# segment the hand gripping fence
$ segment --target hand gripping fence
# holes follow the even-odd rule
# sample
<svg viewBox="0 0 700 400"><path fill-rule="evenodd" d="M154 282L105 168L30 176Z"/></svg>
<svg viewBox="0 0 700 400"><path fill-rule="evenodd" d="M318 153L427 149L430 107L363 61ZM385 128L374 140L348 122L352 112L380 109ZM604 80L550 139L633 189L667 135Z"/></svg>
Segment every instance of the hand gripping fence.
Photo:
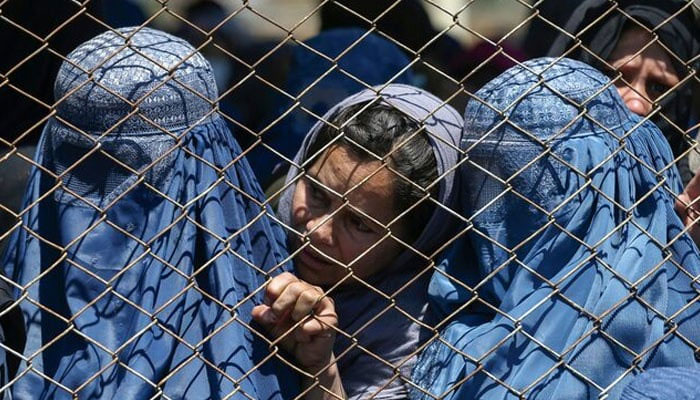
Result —
<svg viewBox="0 0 700 400"><path fill-rule="evenodd" d="M694 1L414 0L273 2L251 1L43 1L0 0L0 40L5 60L0 61L0 244L3 250L0 283L0 393L8 399L186 399L405 398L428 399L620 399L637 376L657 367L697 368L700 361L700 260L697 204L700 184L691 178L699 167L700 6Z"/></svg>

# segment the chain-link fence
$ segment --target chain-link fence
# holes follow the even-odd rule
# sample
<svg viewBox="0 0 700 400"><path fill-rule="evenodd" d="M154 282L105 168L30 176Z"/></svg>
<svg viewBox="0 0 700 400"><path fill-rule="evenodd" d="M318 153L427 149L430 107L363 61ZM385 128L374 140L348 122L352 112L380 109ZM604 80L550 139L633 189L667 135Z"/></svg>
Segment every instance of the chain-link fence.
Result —
<svg viewBox="0 0 700 400"><path fill-rule="evenodd" d="M37 1L0 0L0 109L0 203L2 247L2 393L8 398L466 398L617 399L633 377L653 367L691 367L700 362L700 255L694 242L698 189L692 173L700 167L696 139L700 118L697 94L700 41L697 4L692 1L486 1L332 0L284 3L195 1Z"/></svg>

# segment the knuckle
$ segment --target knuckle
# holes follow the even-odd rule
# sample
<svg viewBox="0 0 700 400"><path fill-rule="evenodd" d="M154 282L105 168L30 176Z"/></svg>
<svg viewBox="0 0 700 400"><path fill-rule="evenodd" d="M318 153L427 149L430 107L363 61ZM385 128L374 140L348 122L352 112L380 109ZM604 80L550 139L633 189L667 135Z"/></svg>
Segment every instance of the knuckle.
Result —
<svg viewBox="0 0 700 400"><path fill-rule="evenodd" d="M289 272L283 272L274 279L277 279L287 281L292 281L297 280L296 276Z"/></svg>
<svg viewBox="0 0 700 400"><path fill-rule="evenodd" d="M288 286L290 291L298 295L303 293L304 292L306 288L306 284L300 281L295 281L297 282L290 283Z"/></svg>
<svg viewBox="0 0 700 400"><path fill-rule="evenodd" d="M323 323L325 324L332 330L333 327L338 327L338 320L336 315L335 317L335 314L327 316L323 319Z"/></svg>
<svg viewBox="0 0 700 400"><path fill-rule="evenodd" d="M286 306L280 302L276 302L272 304L271 308L274 313L278 316L282 315L286 309Z"/></svg>
<svg viewBox="0 0 700 400"><path fill-rule="evenodd" d="M278 295L283 291L287 284L287 280L281 275L280 275L271 279L268 284L266 289L269 294Z"/></svg>
<svg viewBox="0 0 700 400"><path fill-rule="evenodd" d="M312 289L307 289L301 293L300 298L306 303L314 303L318 301L318 300L321 296L321 294L316 291Z"/></svg>

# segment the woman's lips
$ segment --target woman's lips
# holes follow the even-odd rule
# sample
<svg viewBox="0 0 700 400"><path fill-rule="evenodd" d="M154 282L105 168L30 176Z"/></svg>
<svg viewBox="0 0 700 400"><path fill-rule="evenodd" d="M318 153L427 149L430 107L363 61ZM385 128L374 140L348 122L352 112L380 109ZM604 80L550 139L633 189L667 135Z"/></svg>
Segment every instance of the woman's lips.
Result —
<svg viewBox="0 0 700 400"><path fill-rule="evenodd" d="M315 270L324 270L334 265L334 264L330 262L324 257L315 250L308 246L301 251L296 255L301 264L310 269Z"/></svg>

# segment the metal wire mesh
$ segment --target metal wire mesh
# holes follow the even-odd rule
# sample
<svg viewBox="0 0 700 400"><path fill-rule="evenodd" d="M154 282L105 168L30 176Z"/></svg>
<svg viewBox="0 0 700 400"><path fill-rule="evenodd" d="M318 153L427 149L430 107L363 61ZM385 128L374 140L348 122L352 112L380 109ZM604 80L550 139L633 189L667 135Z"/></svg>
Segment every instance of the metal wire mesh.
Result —
<svg viewBox="0 0 700 400"><path fill-rule="evenodd" d="M347 285L383 306L367 306L368 313L348 331L340 308L337 324L330 327L343 349L334 353L334 362L362 369L352 359L372 359L371 369L361 371L367 380L377 375L377 385L351 394L358 398L382 398L394 385L429 398L444 398L473 382L481 374L516 398L537 398L532 389L563 368L580 379L597 398L606 398L624 378L645 369L639 362L670 337L683 342L694 354L700 354L700 343L676 324L699 297L669 316L638 294L640 283L669 261L694 283L700 279L674 258L669 249L685 232L668 241L659 241L640 224L632 213L590 182L589 176L551 150L551 145L522 129L520 134L541 146L543 152L512 175L504 176L469 158L471 147L456 148L461 159L424 188L414 183L389 161L397 149L379 155L357 143L351 143L374 166L351 184L336 187L319 178L313 166L343 135L317 149L320 156L299 160L269 139L296 113L343 133L346 126L336 126L318 109L303 100L327 77L337 73L359 89L376 87L342 66L343 60L368 37L378 37L399 49L408 59L377 87L401 81L404 74L415 73L412 83L425 86L442 100L438 108L452 104L461 114L467 101L486 102L475 93L486 81L512 65L520 65L529 55L509 44L531 32L527 39L551 43L556 35L565 44L556 56L583 57L610 76L610 84L639 98L646 108L642 119L664 124L664 133L672 142L675 160L659 172L623 144L632 131L619 139L621 145L593 171L623 152L659 178L657 183L638 198L640 204L660 191L679 197L663 176L674 167L688 171L696 168L697 94L699 53L680 55L659 35L665 26L684 15L700 12L697 3L687 0L676 12L653 27L615 1L600 2L603 12L575 27L552 11L552 1L513 0L489 11L506 13L517 7L523 17L497 34L479 32L480 22L466 17L483 1L447 2L394 0L371 8L364 2L322 0L291 25L272 18L255 2L225 2L220 18L205 24L171 1L144 1L138 29L155 26L186 36L197 51L235 67L235 74L227 76L216 99L208 99L212 115L220 114L243 149L231 162L220 166L183 143L194 127L174 133L140 112L141 103L123 99L132 109L113 129L130 117L139 116L171 140L156 158L137 166L100 145L111 129L94 136L62 118L57 108L80 87L54 100L38 87L51 87L60 63L72 63L67 53L99 31L116 31L110 16L114 4L72 1L61 2L61 13L48 25L19 0L0 1L0 25L11 41L5 41L7 60L0 71L0 89L7 115L3 115L0 164L3 224L0 236L6 251L23 244L9 240L20 232L56 254L54 263L40 266L41 273L22 283L3 275L13 299L0 311L0 319L10 319L26 307L40 310L62 326L34 352L23 351L21 340L8 331L1 346L11 371L0 390L8 394L25 376L35 374L64 397L83 398L85 388L103 381L115 368L146 383L153 391L142 398L179 398L181 394L163 388L190 362L201 362L209 373L234 385L222 398L256 398L239 384L251 374L279 362L303 382L294 396L340 398L345 395L327 386L321 377L332 365L310 372L282 346L302 324L320 316L312 314L297 320L277 337L253 322L244 304L258 304L266 290L265 285L248 289L235 304L222 300L199 282L205 271L220 259L232 257L266 282L310 251L341 272L338 279L323 283L318 302L344 296ZM481 293L498 274L513 265L530 273L537 284L554 289L541 302L555 298L594 323L593 328L560 351L550 348L520 324L530 312L513 316ZM576 274L593 262L612 273L630 293L611 307L594 313L558 290L566 279L553 280L516 255L550 227L558 228L591 254L570 272ZM548 216L545 225L536 227L514 247L509 249L471 224L492 202L466 216L458 206L441 203L436 194L446 178L465 168L477 170L499 183L504 190L493 195L492 203L508 195ZM629 214L598 243L585 243L554 216L585 189L593 191ZM521 173L549 156L588 182L556 209L548 209L510 185ZM456 316L476 308L507 319L518 327L479 360L442 337L443 330ZM644 232L665 257L637 281L628 281L597 253L599 245L630 225ZM558 362L524 388L512 387L504 375L488 370L480 363L515 335L535 345ZM62 191L100 216L69 243L59 244L33 230L32 211L53 198ZM102 337L91 337L75 324L77 318L94 313L105 298L115 299L150 319L133 337L123 338L118 348L105 347ZM410 371L422 350L439 342L479 367L437 394L414 382ZM492 266L492 273L468 283L436 267L444 250L474 236L509 254L503 265ZM175 210L173 219L161 231L145 239L126 228L110 210L140 186ZM100 369L86 372L84 382L66 387L62 378L38 362L51 347L64 340L95 346L112 359ZM231 326L242 327L267 348L253 368L235 376L204 353L201 347ZM577 346L595 336L602 336L633 360L626 371L604 386L565 360ZM162 372L156 382L123 359L123 351L156 328L189 352L172 370ZM604 321L631 300L665 322L667 330L640 353L604 330ZM119 289L119 279L146 260L156 260L162 267L161 273L178 275L184 284L158 306L140 304ZM95 271L95 264L74 258L70 248L104 226L118 232L138 249L125 265L110 265L111 277ZM442 321L427 321L424 314L403 305L403 298L418 287L427 291L427 280L435 273L472 295ZM70 126L90 143L86 152L58 171L34 156L39 133L52 118ZM223 311L215 329L194 343L177 333L161 315L192 292ZM218 179L200 192L175 198L151 179L151 172L181 152L202 169L211 169ZM34 297L29 290L69 270L75 270L104 287L71 316L46 297ZM210 260L200 260L189 273L153 249L178 224L188 225L217 243ZM300 243L271 265L257 265L249 255L238 253L236 241L263 219L282 226L285 235ZM114 198L98 201L65 182L65 178L94 156L122 171L128 184ZM202 199L222 186L234 193L244 206L255 210L227 237L194 215ZM376 232L379 237L346 259L327 253L312 238L348 214ZM622 62L591 48L585 38L601 29L611 16L618 16L646 34L643 46ZM324 13L340 16L363 30L339 54L326 54L299 37L299 31ZM303 181L333 205L332 210L304 229L271 211L282 196ZM428 252L419 248L400 230L402 221L424 204L448 215L454 233ZM386 217L370 211L357 195L383 177L415 186L424 195L415 203ZM373 254L386 252L389 241L398 253L410 252L418 266L409 278L387 291L377 286L375 276L364 276L357 266ZM398 357L387 361L370 339L357 338L389 314L416 328L422 338ZM635 75L627 72L635 57L652 48L666 54L679 77L653 94L637 84ZM275 174L266 175L267 197L262 198L226 175L257 152L266 154L266 168L279 163ZM285 85L290 47L300 48L328 65L298 93ZM235 41L254 40L253 36L229 27L243 17L283 34L269 44L246 48ZM33 201L20 202L30 171L37 171L54 183ZM687 90L687 122L665 108L666 99ZM428 28L426 19L404 19L414 8L425 9L451 22ZM487 53L465 52L453 38L467 36L485 45ZM428 134L423 121L417 121L420 128L405 139ZM88 82L120 97L91 75ZM429 34L414 40L408 32L428 29ZM143 98L168 82L188 86L173 75ZM164 69L172 71L187 63L187 59ZM285 181L284 174L290 167L298 172ZM115 54L130 46L128 35ZM589 118L583 106L579 118Z"/></svg>

